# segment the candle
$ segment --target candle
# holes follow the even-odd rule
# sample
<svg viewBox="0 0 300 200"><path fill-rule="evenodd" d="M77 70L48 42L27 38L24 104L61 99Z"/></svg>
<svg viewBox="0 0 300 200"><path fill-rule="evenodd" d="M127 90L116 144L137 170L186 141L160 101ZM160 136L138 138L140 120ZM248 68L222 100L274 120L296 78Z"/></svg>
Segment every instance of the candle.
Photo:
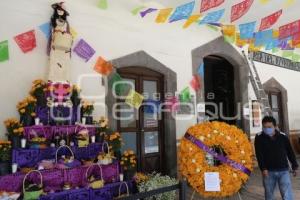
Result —
<svg viewBox="0 0 300 200"><path fill-rule="evenodd" d="M120 181L122 182L124 178L124 175L122 174L120 174Z"/></svg>
<svg viewBox="0 0 300 200"><path fill-rule="evenodd" d="M27 140L24 138L22 138L21 141L21 148L26 148L26 144Z"/></svg>
<svg viewBox="0 0 300 200"><path fill-rule="evenodd" d="M40 124L40 120L37 116L37 118L35 118L35 125L39 125Z"/></svg>
<svg viewBox="0 0 300 200"><path fill-rule="evenodd" d="M92 136L91 137L91 142L94 143L95 143L95 138L96 140L95 135L94 135Z"/></svg>
<svg viewBox="0 0 300 200"><path fill-rule="evenodd" d="M16 173L17 172L18 164L17 163L13 163L12 166L12 173Z"/></svg>

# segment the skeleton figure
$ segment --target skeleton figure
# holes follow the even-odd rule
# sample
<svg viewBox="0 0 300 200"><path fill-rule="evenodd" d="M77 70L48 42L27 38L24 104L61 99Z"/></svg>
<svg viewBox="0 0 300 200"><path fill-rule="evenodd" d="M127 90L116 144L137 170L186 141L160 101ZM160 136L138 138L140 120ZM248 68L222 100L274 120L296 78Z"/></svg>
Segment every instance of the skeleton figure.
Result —
<svg viewBox="0 0 300 200"><path fill-rule="evenodd" d="M49 68L48 81L55 82L70 83L70 76L71 54L71 49L73 41L72 34L71 36L69 25L66 17L70 14L64 8L63 2L60 3L57 3L52 5L54 12L51 18L51 36L49 42L48 48L50 55L50 63Z"/></svg>

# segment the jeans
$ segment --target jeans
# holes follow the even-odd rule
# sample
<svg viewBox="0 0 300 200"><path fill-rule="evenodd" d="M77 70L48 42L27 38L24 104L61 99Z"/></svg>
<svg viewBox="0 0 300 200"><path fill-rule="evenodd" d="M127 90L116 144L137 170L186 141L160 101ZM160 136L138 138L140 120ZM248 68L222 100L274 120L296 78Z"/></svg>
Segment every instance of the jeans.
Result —
<svg viewBox="0 0 300 200"><path fill-rule="evenodd" d="M281 196L283 200L293 200L293 197L292 186L290 178L289 171L269 171L268 175L267 177L263 177L263 183L265 191L265 200L274 200L274 191L277 183L278 183Z"/></svg>

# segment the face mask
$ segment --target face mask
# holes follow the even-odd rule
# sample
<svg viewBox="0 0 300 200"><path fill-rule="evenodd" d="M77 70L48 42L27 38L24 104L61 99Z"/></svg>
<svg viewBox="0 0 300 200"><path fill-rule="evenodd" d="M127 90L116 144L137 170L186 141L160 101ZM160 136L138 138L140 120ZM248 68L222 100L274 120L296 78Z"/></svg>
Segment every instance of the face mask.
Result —
<svg viewBox="0 0 300 200"><path fill-rule="evenodd" d="M274 134L274 128L263 128L263 132L268 135L271 136Z"/></svg>

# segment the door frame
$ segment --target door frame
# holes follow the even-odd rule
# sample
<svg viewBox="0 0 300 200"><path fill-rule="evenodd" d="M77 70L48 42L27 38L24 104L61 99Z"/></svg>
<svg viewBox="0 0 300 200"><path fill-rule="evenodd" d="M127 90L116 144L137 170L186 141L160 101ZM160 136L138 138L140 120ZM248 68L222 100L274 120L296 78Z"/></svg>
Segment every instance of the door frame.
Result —
<svg viewBox="0 0 300 200"><path fill-rule="evenodd" d="M114 66L113 71L109 76L104 79L106 90L105 102L106 106L106 116L108 117L110 126L113 130L117 130L117 121L113 117L112 109L116 101L112 94L112 89L108 86L108 82L112 79L112 74L116 72L117 69L126 67L130 67L147 68L154 71L161 73L164 77L164 81L163 85L165 94L175 94L177 90L177 77L176 73L166 66L145 52L143 51L139 51L116 59L110 61ZM169 162L165 162L162 169L163 173L173 177L177 177L177 156L176 133L176 120L173 118L171 113L165 113L164 126L164 144L162 145L164 157Z"/></svg>

